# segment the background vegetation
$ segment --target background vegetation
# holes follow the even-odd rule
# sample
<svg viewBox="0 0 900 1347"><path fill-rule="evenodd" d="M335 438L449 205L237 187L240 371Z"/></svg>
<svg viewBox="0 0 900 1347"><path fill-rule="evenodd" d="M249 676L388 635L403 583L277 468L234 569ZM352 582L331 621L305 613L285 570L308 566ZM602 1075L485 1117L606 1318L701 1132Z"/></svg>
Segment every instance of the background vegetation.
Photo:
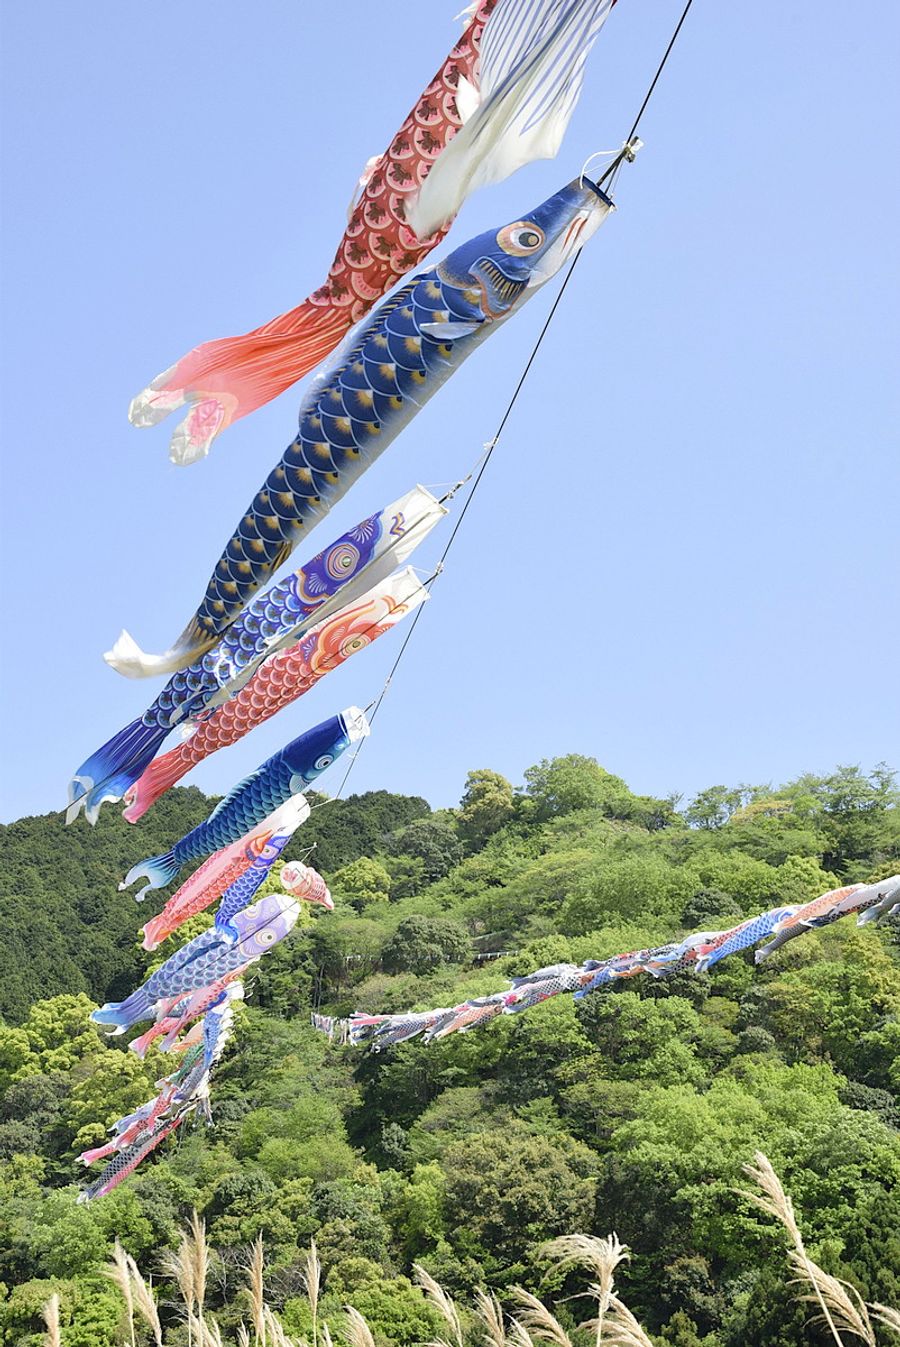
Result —
<svg viewBox="0 0 900 1347"><path fill-rule="evenodd" d="M519 791L491 770L471 772L458 810L432 811L424 799L373 792L319 808L285 854L310 857L331 882L336 912L314 914L251 975L233 1046L215 1078L213 1128L188 1132L108 1199L78 1207L73 1157L150 1093L170 1063L156 1052L144 1063L87 1024L91 1004L123 996L146 974L149 958L136 945L137 928L164 900L138 908L115 884L136 857L163 849L207 814L210 802L193 788L171 791L136 830L107 808L94 831L47 815L3 828L0 1062L0 1342L36 1343L44 1303L58 1293L64 1347L110 1347L120 1340L122 1299L103 1273L116 1235L160 1288L164 1321L170 1286L161 1260L196 1207L217 1251L208 1300L226 1333L241 1314L233 1295L250 1242L263 1236L267 1297L289 1332L310 1333L303 1260L314 1236L323 1265L322 1314L352 1300L382 1342L405 1347L435 1336L434 1313L410 1278L417 1261L465 1300L476 1286L541 1288L540 1241L577 1230L604 1235L614 1228L633 1253L616 1275L628 1304L659 1342L681 1347L781 1347L826 1342L785 1288L783 1236L737 1189L755 1149L768 1153L802 1213L808 1250L827 1272L852 1279L868 1301L900 1305L900 950L896 931L842 923L794 942L757 971L749 957L726 960L707 978L636 979L575 1006L569 997L430 1047L413 1042L375 1056L335 1047L308 1027L309 1008L395 1010L451 1003L499 987L507 976L562 959L580 960L666 940L688 929L719 926L777 902L800 902L841 881L876 878L900 869L900 810L891 772L848 768L775 787L713 787L687 803L638 796L590 759L572 755L534 766ZM186 1331L170 1309L165 1341L178 1344Z"/></svg>

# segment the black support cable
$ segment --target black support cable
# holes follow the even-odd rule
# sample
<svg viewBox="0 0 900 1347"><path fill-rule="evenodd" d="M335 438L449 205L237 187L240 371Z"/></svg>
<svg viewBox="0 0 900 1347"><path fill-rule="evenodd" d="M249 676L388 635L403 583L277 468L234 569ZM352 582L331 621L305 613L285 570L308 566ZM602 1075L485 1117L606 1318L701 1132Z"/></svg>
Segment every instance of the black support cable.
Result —
<svg viewBox="0 0 900 1347"><path fill-rule="evenodd" d="M484 456L429 583L433 584L442 571L447 557L496 447L509 419L583 251L581 247L574 256L499 423L494 436L487 444ZM687 0L684 8L638 111L624 144L609 166L597 181L598 188L614 176L624 161L634 158L633 141L640 123L677 40L694 0ZM380 692L370 705L372 709L368 721L374 721L409 644L424 609L424 604L420 604L406 633ZM347 767L334 800L340 799L362 748L363 740Z"/></svg>

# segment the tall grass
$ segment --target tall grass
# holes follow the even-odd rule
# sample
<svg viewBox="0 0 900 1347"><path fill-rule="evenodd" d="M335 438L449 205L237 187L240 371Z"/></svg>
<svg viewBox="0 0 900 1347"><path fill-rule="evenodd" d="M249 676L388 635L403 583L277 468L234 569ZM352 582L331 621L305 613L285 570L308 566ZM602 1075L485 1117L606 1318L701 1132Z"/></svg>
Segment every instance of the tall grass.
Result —
<svg viewBox="0 0 900 1347"><path fill-rule="evenodd" d="M537 1252L549 1275L586 1274L584 1286L566 1299L589 1301L591 1314L570 1331L543 1299L518 1285L505 1293L506 1308L493 1290L476 1290L472 1305L462 1308L424 1265L414 1264L413 1279L444 1326L444 1333L425 1347L611 1347L653 1347L650 1337L616 1290L616 1273L631 1255L615 1233L602 1238L576 1232L545 1243ZM225 1342L218 1322L205 1310L212 1257L203 1220L194 1212L176 1250L164 1254L164 1267L179 1289L188 1347L354 1347L382 1347L361 1312L350 1304L332 1324L321 1318L323 1270L314 1241L304 1256L301 1271L312 1324L311 1342L290 1338L274 1308L266 1302L264 1245L260 1234L246 1253L244 1283L239 1289L250 1323L239 1323L233 1341ZM807 1251L793 1205L768 1157L758 1152L744 1170L755 1186L743 1195L782 1227L790 1239L789 1264L800 1287L798 1298L815 1306L814 1321L822 1324L836 1347L853 1347L849 1339L876 1347L876 1325L900 1337L900 1312L890 1307L866 1302L855 1287L821 1269ZM116 1242L106 1274L121 1293L127 1315L129 1347L137 1347L136 1318L149 1329L156 1347L163 1347L164 1336L152 1283L145 1280L133 1258ZM45 1347L67 1347L60 1326L60 1299L54 1294L44 1307Z"/></svg>
<svg viewBox="0 0 900 1347"><path fill-rule="evenodd" d="M824 1323L838 1347L844 1347L844 1335L850 1335L862 1340L869 1347L876 1347L875 1335L868 1307L857 1289L848 1282L828 1274L812 1260L805 1247L792 1202L769 1159L761 1152L756 1152L753 1164L744 1165L744 1172L755 1182L756 1190L742 1192L749 1201L774 1218L788 1233L792 1246L788 1256L791 1267L798 1274L794 1281L810 1289L799 1297L802 1301L818 1305L821 1312L813 1317L813 1322ZM890 1318L881 1320L891 1326ZM872 1306L873 1310L885 1308Z"/></svg>
<svg viewBox="0 0 900 1347"><path fill-rule="evenodd" d="M61 1347L60 1314L60 1303L58 1294L54 1292L42 1308L42 1316L46 1325L45 1347Z"/></svg>

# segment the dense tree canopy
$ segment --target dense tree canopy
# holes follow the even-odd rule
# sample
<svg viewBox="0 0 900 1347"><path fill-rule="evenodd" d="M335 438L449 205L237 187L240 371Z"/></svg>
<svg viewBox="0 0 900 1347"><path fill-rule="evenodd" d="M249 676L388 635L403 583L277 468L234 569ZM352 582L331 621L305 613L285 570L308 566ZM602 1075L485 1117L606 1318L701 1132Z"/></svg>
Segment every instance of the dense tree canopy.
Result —
<svg viewBox="0 0 900 1347"><path fill-rule="evenodd" d="M23 819L5 829L1 878L6 935L0 960L0 1344L36 1347L42 1304L59 1294L65 1347L116 1347L122 1340L118 1301L101 1272L116 1234L166 1291L160 1256L195 1205L223 1259L209 1297L224 1330L234 1333L238 1312L229 1291L251 1240L264 1238L270 1288L288 1331L310 1337L309 1307L302 1293L303 1250L315 1236L324 1265L323 1313L352 1300L371 1320L378 1347L410 1347L443 1331L409 1276L417 1259L460 1295L477 1285L539 1284L538 1244L566 1231L618 1232L635 1253L622 1278L631 1308L671 1347L820 1347L825 1340L790 1303L779 1240L736 1190L756 1147L772 1155L802 1212L808 1247L830 1272L850 1278L869 1299L900 1304L900 943L893 928L839 923L793 942L757 969L748 955L724 961L707 977L634 980L576 1003L564 996L468 1035L366 1055L331 1044L308 1025L310 1007L337 1013L453 1005L543 964L602 956L730 922L775 902L799 903L829 887L900 870L897 794L889 770L846 767L779 786L713 786L684 805L637 795L592 759L573 753L532 767L521 791L487 768L469 773L458 810L432 811L422 799L374 791L317 809L285 854L310 857L330 882L337 910L306 912L296 931L251 973L233 1044L215 1077L213 1126L186 1132L106 1200L78 1207L74 1156L150 1094L171 1063L154 1048L144 1063L88 1023L92 1004L128 993L150 966L135 937L148 914L114 887L136 856L165 849L210 806L195 789L172 790L135 831L106 809L96 829L63 827L58 817ZM167 1344L185 1340L173 1310L165 1309Z"/></svg>

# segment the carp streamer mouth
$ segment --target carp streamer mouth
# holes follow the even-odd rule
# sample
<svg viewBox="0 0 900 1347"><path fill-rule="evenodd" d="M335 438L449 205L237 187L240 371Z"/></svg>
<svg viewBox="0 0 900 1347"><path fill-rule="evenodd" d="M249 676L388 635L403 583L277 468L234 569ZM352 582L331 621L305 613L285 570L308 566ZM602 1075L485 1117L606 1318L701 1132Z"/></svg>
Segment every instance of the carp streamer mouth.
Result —
<svg viewBox="0 0 900 1347"><path fill-rule="evenodd" d="M585 175L582 175L581 184L595 192L602 202L611 210L615 210L615 204L611 197L596 183Z"/></svg>

